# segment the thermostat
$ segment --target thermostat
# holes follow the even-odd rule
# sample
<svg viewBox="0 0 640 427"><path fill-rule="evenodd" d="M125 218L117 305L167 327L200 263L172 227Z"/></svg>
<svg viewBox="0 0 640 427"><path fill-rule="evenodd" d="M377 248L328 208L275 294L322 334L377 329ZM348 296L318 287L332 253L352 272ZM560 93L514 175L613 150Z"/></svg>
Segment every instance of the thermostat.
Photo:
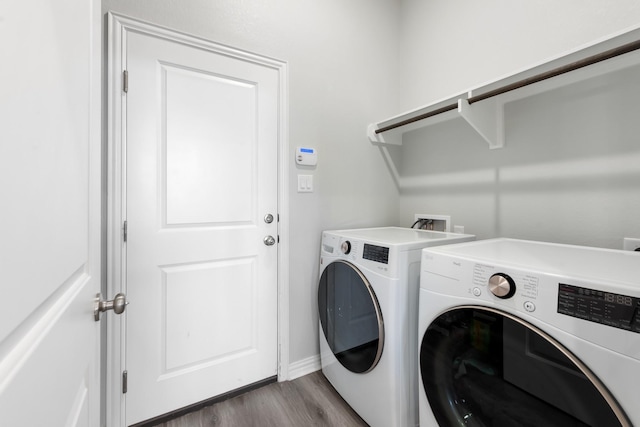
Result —
<svg viewBox="0 0 640 427"><path fill-rule="evenodd" d="M314 148L302 147L296 147L296 163L300 165L313 166L317 165L317 153Z"/></svg>

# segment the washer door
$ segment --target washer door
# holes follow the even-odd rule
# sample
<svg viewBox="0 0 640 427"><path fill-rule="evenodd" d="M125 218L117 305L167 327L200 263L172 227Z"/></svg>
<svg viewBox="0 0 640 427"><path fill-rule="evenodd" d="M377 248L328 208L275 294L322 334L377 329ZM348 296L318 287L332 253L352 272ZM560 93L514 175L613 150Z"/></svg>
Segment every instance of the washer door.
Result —
<svg viewBox="0 0 640 427"><path fill-rule="evenodd" d="M346 261L334 261L326 267L322 274L319 282L318 295L319 317L323 332L328 344L336 358L346 369L356 373L365 373L371 371L377 364L382 354L384 339L384 329L381 311L375 294L369 282L356 267Z"/></svg>
<svg viewBox="0 0 640 427"><path fill-rule="evenodd" d="M533 427L574 426L631 426L626 416L605 387L585 365L568 350L542 330L507 313L484 307L466 306L453 309L439 316L428 328L423 337L420 352L420 363L422 382L433 413L440 426L529 426Z"/></svg>

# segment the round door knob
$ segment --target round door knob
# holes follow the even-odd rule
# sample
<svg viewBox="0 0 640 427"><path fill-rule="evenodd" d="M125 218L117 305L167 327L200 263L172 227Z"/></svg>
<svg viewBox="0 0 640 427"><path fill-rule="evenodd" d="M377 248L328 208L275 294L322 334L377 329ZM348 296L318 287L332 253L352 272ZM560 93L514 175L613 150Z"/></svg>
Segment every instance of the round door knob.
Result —
<svg viewBox="0 0 640 427"><path fill-rule="evenodd" d="M115 314L121 314L125 311L126 305L127 307L128 303L124 294L120 293L119 293L114 297L113 304L113 310Z"/></svg>
<svg viewBox="0 0 640 427"><path fill-rule="evenodd" d="M129 303L126 299L126 295L119 293L115 296L113 300L102 300L101 294L99 292L96 296L94 303L94 320L99 322L101 313L109 310L113 310L115 314L122 314Z"/></svg>
<svg viewBox="0 0 640 427"><path fill-rule="evenodd" d="M348 241L343 241L341 245L341 250L344 255L349 254L351 250L351 243Z"/></svg>
<svg viewBox="0 0 640 427"><path fill-rule="evenodd" d="M266 214L264 218L264 222L268 224L272 223L274 219L273 215L271 214Z"/></svg>
<svg viewBox="0 0 640 427"><path fill-rule="evenodd" d="M497 273L492 275L488 283L488 287L492 294L499 298L503 299L507 299L511 297L515 294L516 288L515 283L511 277L506 274L502 273Z"/></svg>
<svg viewBox="0 0 640 427"><path fill-rule="evenodd" d="M264 237L263 241L265 245L270 246L274 245L276 242L275 238L272 236L269 235Z"/></svg>

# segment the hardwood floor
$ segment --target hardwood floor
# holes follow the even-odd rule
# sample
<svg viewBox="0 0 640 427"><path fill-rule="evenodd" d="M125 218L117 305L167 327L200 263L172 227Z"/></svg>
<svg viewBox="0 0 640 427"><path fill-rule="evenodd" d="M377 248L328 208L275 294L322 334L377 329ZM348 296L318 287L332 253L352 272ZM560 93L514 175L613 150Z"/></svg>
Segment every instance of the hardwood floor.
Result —
<svg viewBox="0 0 640 427"><path fill-rule="evenodd" d="M347 405L322 374L321 370L292 381L274 383L201 409L183 416L157 425L161 427L253 427L322 426L349 427L368 426L365 422Z"/></svg>

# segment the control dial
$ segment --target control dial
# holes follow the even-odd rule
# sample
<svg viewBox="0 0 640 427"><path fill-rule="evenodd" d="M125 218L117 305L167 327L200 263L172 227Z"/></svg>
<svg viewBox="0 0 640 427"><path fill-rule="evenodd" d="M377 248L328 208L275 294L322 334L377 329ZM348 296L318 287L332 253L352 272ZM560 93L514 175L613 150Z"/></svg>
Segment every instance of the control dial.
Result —
<svg viewBox="0 0 640 427"><path fill-rule="evenodd" d="M343 241L341 245L341 250L344 255L349 254L351 250L351 243L348 241Z"/></svg>
<svg viewBox="0 0 640 427"><path fill-rule="evenodd" d="M507 299L511 297L515 294L516 288L515 282L511 277L506 274L502 273L497 273L492 275L488 283L488 287L492 294L499 298L503 299Z"/></svg>

